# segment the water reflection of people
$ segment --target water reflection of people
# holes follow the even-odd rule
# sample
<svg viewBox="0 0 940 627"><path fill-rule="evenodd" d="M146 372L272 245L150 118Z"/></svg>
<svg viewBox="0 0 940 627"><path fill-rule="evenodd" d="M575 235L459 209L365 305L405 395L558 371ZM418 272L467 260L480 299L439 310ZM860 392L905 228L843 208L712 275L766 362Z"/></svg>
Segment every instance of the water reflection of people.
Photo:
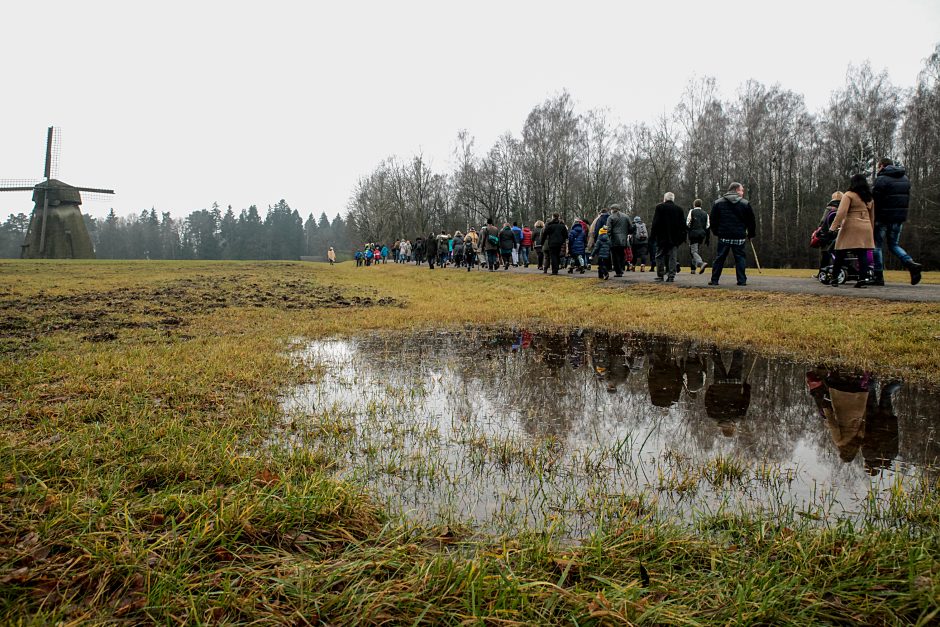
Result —
<svg viewBox="0 0 940 627"><path fill-rule="evenodd" d="M527 349L531 347L532 337L531 333L527 329L523 329L513 336L513 341L511 347L512 352L522 349Z"/></svg>
<svg viewBox="0 0 940 627"><path fill-rule="evenodd" d="M865 435L862 447L862 452L866 470L872 476L878 475L882 469L890 469L893 461L899 451L899 439L898 420L893 407L893 398L901 386L901 382L891 381L881 387L879 400L875 403L875 392L869 393L865 422Z"/></svg>
<svg viewBox="0 0 940 627"><path fill-rule="evenodd" d="M608 369L606 374L607 392L611 393L615 393L620 385L625 383L630 373L627 357L624 350L624 340L623 336L617 335L608 337L607 358Z"/></svg>
<svg viewBox="0 0 940 627"><path fill-rule="evenodd" d="M822 366L817 366L814 370L807 372L805 376L810 395L816 404L819 415L822 419L827 420L832 416L832 406L828 394L828 388L825 381L829 371Z"/></svg>
<svg viewBox="0 0 940 627"><path fill-rule="evenodd" d="M648 375L648 384L651 403L658 407L669 407L678 402L683 388L683 373L676 359L671 354L668 343L662 342L657 342L653 350Z"/></svg>
<svg viewBox="0 0 940 627"><path fill-rule="evenodd" d="M727 438L733 436L736 430L736 421L745 416L750 403L751 389L749 384L742 378L744 355L742 350L734 350L729 368L726 371L721 353L717 348L712 348L712 354L714 382L707 388L705 396L706 414L717 422L722 432Z"/></svg>
<svg viewBox="0 0 940 627"><path fill-rule="evenodd" d="M870 379L868 374L856 376L831 373L826 379L828 394L832 409L831 415L827 417L827 425L833 442L839 452L840 458L846 463L854 460L865 437L865 414L868 401Z"/></svg>
<svg viewBox="0 0 940 627"><path fill-rule="evenodd" d="M825 420L831 436L842 460L847 463L853 461L861 448L866 470L872 476L879 474L882 469L889 469L899 450L898 418L893 407L894 397L902 384L892 380L881 387L880 396L876 391L876 383L869 374L851 375L830 372L821 366L806 374L807 385L821 417Z"/></svg>
<svg viewBox="0 0 940 627"><path fill-rule="evenodd" d="M688 347L686 355L683 360L683 378L684 386L690 398L695 398L697 394L704 386L706 379L706 372L707 366L704 357L696 345L693 344Z"/></svg>

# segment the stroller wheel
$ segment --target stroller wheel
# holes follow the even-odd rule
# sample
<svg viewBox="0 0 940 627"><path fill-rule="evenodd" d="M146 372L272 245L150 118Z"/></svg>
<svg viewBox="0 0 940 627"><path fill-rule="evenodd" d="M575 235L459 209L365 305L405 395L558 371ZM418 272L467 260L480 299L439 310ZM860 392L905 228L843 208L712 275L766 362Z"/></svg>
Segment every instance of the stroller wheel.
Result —
<svg viewBox="0 0 940 627"><path fill-rule="evenodd" d="M829 272L825 269L820 269L816 277L819 282L824 284L829 282Z"/></svg>

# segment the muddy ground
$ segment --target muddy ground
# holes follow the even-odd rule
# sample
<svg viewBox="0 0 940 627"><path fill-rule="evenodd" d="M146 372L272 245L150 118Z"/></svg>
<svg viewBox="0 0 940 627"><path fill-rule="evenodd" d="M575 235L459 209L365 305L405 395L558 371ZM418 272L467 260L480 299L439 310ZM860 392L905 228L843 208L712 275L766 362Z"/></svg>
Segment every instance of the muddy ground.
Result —
<svg viewBox="0 0 940 627"><path fill-rule="evenodd" d="M302 279L287 279L261 283L234 277L198 276L169 282L160 286L127 288L60 295L41 293L27 297L0 294L0 354L26 348L42 336L61 331L80 333L86 341L105 342L117 340L123 331L142 328L159 329L180 339L188 339L187 335L181 331L193 317L229 307L265 307L283 310L314 310L324 308L362 307L396 305L395 299L376 295L361 295L351 296L333 288Z"/></svg>

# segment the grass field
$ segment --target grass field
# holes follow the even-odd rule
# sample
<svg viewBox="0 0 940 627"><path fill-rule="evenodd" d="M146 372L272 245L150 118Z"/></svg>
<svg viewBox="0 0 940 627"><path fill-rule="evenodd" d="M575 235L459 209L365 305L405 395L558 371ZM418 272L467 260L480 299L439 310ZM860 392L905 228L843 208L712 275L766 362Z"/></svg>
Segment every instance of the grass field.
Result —
<svg viewBox="0 0 940 627"><path fill-rule="evenodd" d="M348 624L352 623L619 624L835 623L932 624L940 612L940 508L936 480L894 495L890 524L843 521L834 525L784 523L759 512L709 516L688 524L658 521L628 498L618 521L576 546L530 529L508 537L481 539L460 525L428 528L403 523L377 507L361 487L333 479L336 461L328 449L263 452L261 444L281 418L280 393L295 383L317 379L317 370L288 358L292 341L381 330L523 324L534 328L580 326L667 334L896 375L931 385L940 384L940 308L934 305L748 292L676 290L661 285L611 289L595 282L387 266L373 269L284 262L63 262L2 261L0 270L0 623L107 622Z"/></svg>

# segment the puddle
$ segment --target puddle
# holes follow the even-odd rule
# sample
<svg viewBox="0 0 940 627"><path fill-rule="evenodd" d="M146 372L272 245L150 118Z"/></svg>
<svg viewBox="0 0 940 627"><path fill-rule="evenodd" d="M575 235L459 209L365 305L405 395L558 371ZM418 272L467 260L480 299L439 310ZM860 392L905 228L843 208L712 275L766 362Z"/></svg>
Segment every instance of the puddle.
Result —
<svg viewBox="0 0 940 627"><path fill-rule="evenodd" d="M477 330L458 333L429 332L313 342L297 353L323 376L294 390L283 402L286 423L270 438L272 446L317 448L337 460L337 475L365 484L392 511L429 524L469 523L482 532L507 534L534 529L574 538L583 537L601 525L625 516L657 516L691 521L703 516L746 511L781 521L859 519L888 523L899 494L925 477L935 480L940 454L936 420L940 396L896 381L879 380L867 373L850 374L751 354L638 335L615 335L577 331L564 334L517 332L502 334Z"/></svg>

